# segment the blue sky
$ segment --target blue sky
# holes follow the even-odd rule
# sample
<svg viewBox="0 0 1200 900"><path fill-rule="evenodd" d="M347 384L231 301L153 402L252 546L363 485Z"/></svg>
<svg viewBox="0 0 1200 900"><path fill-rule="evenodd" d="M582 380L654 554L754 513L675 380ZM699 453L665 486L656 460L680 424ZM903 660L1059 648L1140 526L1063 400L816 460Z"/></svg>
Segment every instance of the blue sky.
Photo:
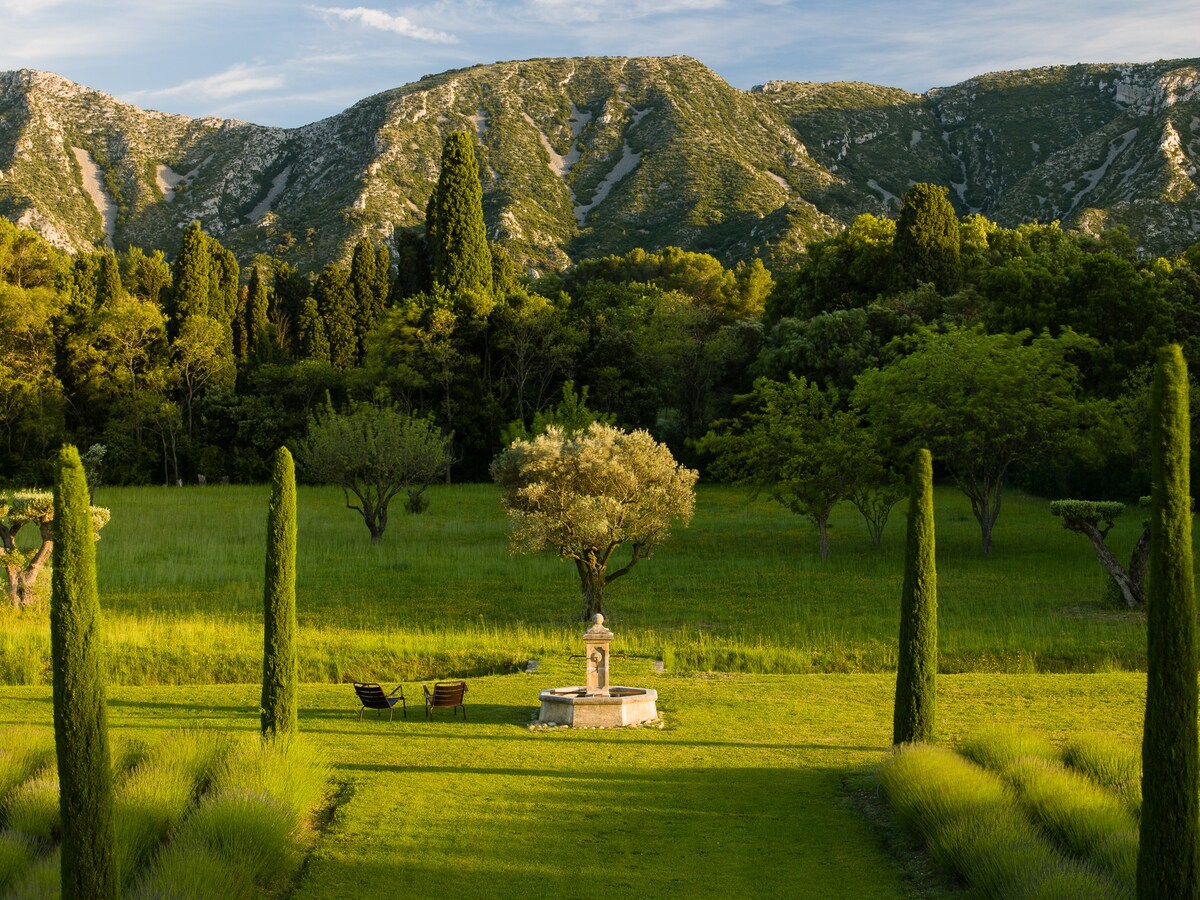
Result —
<svg viewBox="0 0 1200 900"><path fill-rule="evenodd" d="M1008 2L756 0L467 0L420 3L254 0L86 0L0 0L0 69L43 68L145 107L192 115L218 115L283 126L301 125L335 113L364 97L446 69L496 61L550 56L687 54L696 58L742 89L772 79L813 81L858 80L922 91L990 71L1074 62L1139 62L1165 58L1200 57L1200 4L1193 0L1163 0L1154 5L1104 0L1012 0Z"/></svg>

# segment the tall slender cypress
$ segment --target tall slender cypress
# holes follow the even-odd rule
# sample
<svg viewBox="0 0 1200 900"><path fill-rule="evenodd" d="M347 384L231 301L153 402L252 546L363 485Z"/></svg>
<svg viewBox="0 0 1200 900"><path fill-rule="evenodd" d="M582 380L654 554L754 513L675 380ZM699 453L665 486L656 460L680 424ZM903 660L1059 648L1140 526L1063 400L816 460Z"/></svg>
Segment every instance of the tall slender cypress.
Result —
<svg viewBox="0 0 1200 900"><path fill-rule="evenodd" d="M280 447L275 453L267 523L267 538L264 598L264 653L261 710L261 725L264 736L281 736L294 733L297 727L297 673L295 584L297 531L296 520L296 494L293 457L285 447Z"/></svg>
<svg viewBox="0 0 1200 900"><path fill-rule="evenodd" d="M427 209L426 227L434 282L452 291L483 291L490 294L492 287L492 265L482 207L482 192L472 137L466 132L453 132L445 138L439 178Z"/></svg>
<svg viewBox="0 0 1200 900"><path fill-rule="evenodd" d="M899 290L911 289L924 282L933 284L941 294L951 293L958 288L961 278L961 242L959 222L945 187L927 183L914 184L905 194L899 213L893 246L894 286Z"/></svg>
<svg viewBox="0 0 1200 900"><path fill-rule="evenodd" d="M62 897L67 898L114 898L120 893L114 852L113 792L106 715L106 699L99 629L100 608L96 577L94 535L88 487L78 450L68 445L60 452L54 501L52 590L50 608L54 721L60 792Z"/></svg>
<svg viewBox="0 0 1200 900"><path fill-rule="evenodd" d="M927 449L918 450L912 471L912 483L908 514L905 574L902 597L893 740L895 744L934 740L936 713L936 681L938 658L937 635L937 603L931 454Z"/></svg>
<svg viewBox="0 0 1200 900"><path fill-rule="evenodd" d="M1200 896L1200 868L1197 857L1198 823L1197 793L1200 786L1198 760L1196 618L1191 529L1192 514L1189 476L1190 434L1187 368L1178 344L1160 350L1151 403L1151 554L1146 598L1148 651L1147 658L1148 681L1143 742L1143 797L1137 877L1137 897L1183 900Z"/></svg>

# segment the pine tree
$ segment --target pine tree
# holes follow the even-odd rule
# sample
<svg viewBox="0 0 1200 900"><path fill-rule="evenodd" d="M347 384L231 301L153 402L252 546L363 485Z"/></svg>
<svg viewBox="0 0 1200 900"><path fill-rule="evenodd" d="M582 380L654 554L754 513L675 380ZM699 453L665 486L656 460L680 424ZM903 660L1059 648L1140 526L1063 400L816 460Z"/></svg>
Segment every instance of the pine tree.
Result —
<svg viewBox="0 0 1200 900"><path fill-rule="evenodd" d="M945 187L927 183L919 183L912 186L904 196L899 214L893 247L894 285L898 290L908 290L922 283L932 283L942 295L954 292L958 288L961 277L959 223Z"/></svg>
<svg viewBox="0 0 1200 900"><path fill-rule="evenodd" d="M285 447L280 447L275 453L267 521L267 539L264 599L264 653L261 710L262 735L272 737L293 734L297 728L297 672L295 575L297 534L296 515L296 494L293 457Z"/></svg>
<svg viewBox="0 0 1200 900"><path fill-rule="evenodd" d="M453 292L482 292L490 295L492 288L492 269L482 205L482 192L472 138L467 132L453 132L445 140L439 178L427 209L426 231L434 282Z"/></svg>
<svg viewBox="0 0 1200 900"><path fill-rule="evenodd" d="M67 898L112 898L120 893L114 851L113 792L107 729L104 675L99 628L100 609L96 578L94 532L88 487L77 448L66 445L60 454L54 502L52 591L50 609L54 721L60 790L62 897Z"/></svg>
<svg viewBox="0 0 1200 900"><path fill-rule="evenodd" d="M1160 351L1151 404L1151 554L1146 598L1147 616L1147 691L1143 744L1143 796L1137 876L1137 897L1175 900L1200 897L1200 869L1197 858L1198 818L1197 798L1200 782L1198 762L1196 620L1191 528L1192 512L1189 477L1190 433L1187 369L1179 345L1172 345Z"/></svg>
<svg viewBox="0 0 1200 900"><path fill-rule="evenodd" d="M345 267L330 263L322 270L314 287L314 295L328 341L330 361L336 370L345 371L355 366L358 360L358 342L355 327L356 314L354 292Z"/></svg>
<svg viewBox="0 0 1200 900"><path fill-rule="evenodd" d="M927 449L918 451L913 467L908 517L905 574L902 596L893 740L895 744L934 740L936 715L937 635L937 606L934 521L931 454Z"/></svg>
<svg viewBox="0 0 1200 900"><path fill-rule="evenodd" d="M172 314L176 323L193 314L209 315L210 282L212 278L212 263L210 241L198 221L193 221L184 232L179 252L173 267L173 294Z"/></svg>

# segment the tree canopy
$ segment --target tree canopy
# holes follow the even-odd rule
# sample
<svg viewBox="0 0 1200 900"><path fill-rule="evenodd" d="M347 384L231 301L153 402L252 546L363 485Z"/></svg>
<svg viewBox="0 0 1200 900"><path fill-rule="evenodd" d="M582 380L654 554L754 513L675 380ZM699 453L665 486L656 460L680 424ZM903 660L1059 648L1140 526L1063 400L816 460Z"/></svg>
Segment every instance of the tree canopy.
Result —
<svg viewBox="0 0 1200 900"><path fill-rule="evenodd" d="M423 492L446 466L448 438L426 418L402 412L393 406L370 403L352 403L346 412L339 413L330 406L310 420L307 437L297 442L296 455L302 469L311 481L337 485L343 489L347 508L360 512L373 541L381 540L387 525L390 501L402 490L407 491L409 508L416 512L424 509Z"/></svg>
<svg viewBox="0 0 1200 900"><path fill-rule="evenodd" d="M602 611L605 588L655 551L669 536L673 521L687 525L693 515L696 472L677 463L668 448L654 440L646 430L627 432L610 425L593 423L583 431L569 433L554 424L533 439L516 441L495 459L491 468L511 524L509 543L512 553L551 551L574 562L580 578L585 622ZM608 568L618 549L628 545L629 555L624 565L613 571Z"/></svg>

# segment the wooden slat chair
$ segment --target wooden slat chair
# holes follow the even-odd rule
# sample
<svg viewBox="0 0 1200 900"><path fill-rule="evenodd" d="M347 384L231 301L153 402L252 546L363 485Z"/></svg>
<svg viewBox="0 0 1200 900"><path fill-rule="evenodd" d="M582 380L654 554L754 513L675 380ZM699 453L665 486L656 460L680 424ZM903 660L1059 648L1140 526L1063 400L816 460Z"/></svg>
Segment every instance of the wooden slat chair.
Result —
<svg viewBox="0 0 1200 900"><path fill-rule="evenodd" d="M431 693L428 686L423 687L424 691L427 717L432 717L432 710L436 708L452 708L457 717L457 709L462 707L466 719L465 707L463 703L467 687L465 680L455 682L436 682Z"/></svg>
<svg viewBox="0 0 1200 900"><path fill-rule="evenodd" d="M383 709L389 709L389 720L392 720L395 705L400 703L405 719L407 715L406 702L403 694L402 685L398 685L390 694L385 695L380 684L376 683L364 683L354 682L354 688L362 707L359 712L359 720L366 709L376 709L378 717Z"/></svg>

